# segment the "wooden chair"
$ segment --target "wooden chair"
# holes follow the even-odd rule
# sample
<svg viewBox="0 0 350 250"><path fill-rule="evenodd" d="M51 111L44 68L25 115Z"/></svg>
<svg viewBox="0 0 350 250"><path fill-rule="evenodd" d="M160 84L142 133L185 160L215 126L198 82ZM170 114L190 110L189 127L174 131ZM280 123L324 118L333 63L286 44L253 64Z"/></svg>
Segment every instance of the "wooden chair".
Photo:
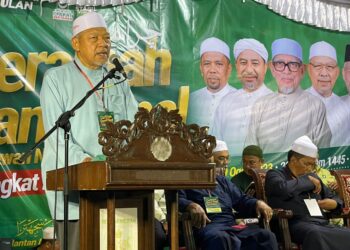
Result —
<svg viewBox="0 0 350 250"><path fill-rule="evenodd" d="M278 221L279 230L281 234L282 239L282 243L280 243L280 247L285 250L298 249L300 248L296 244L291 242L291 238L288 223L288 219L292 218L293 214L291 210L277 209L273 209L273 218L276 218ZM257 199L265 201L267 204L267 200L265 192L265 180L266 174L268 170L266 169L249 169L249 173L252 177L254 181L255 185L256 197ZM269 225L265 225L264 224L265 228L269 228Z"/></svg>
<svg viewBox="0 0 350 250"><path fill-rule="evenodd" d="M180 218L181 218L183 234L186 248L186 250L200 250L196 246L194 238L192 229L192 225L190 216L191 215L187 212L181 214ZM259 220L259 224L263 226L265 229L270 230L269 223L266 223L265 219L260 219L262 220ZM266 201L264 189L263 188L261 192L260 188L258 191L259 193L257 198ZM262 178L257 179L255 183L261 183L260 185L264 188L265 175L261 175ZM256 223L255 220L248 219L244 221L248 224L251 223ZM282 211L278 211L279 213L283 213Z"/></svg>
<svg viewBox="0 0 350 250"><path fill-rule="evenodd" d="M345 226L350 227L350 176L350 169L345 169L347 170L332 170L330 171L333 176L335 176L338 186L338 194L342 199L344 202L344 207L341 215L340 215L344 220L344 222Z"/></svg>
<svg viewBox="0 0 350 250"><path fill-rule="evenodd" d="M187 250L197 250L194 238L192 229L192 225L190 215L188 212L184 212L186 213L182 213L180 217L181 219L183 233L186 249Z"/></svg>

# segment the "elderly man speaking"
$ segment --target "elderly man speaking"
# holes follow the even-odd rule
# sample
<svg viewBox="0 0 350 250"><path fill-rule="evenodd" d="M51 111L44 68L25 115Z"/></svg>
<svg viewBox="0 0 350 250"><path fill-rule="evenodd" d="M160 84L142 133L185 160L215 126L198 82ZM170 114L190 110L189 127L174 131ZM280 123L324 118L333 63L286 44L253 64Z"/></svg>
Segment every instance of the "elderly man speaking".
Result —
<svg viewBox="0 0 350 250"><path fill-rule="evenodd" d="M71 109L90 90L107 74L106 65L109 56L111 44L110 37L106 24L102 16L95 12L90 12L74 20L72 29L73 33L71 41L75 54L74 61L48 70L45 74L40 95L40 101L43 113L44 128L46 132L55 125L55 122L62 113ZM69 166L86 161L91 161L93 157L102 154L102 147L98 143L98 133L103 129L101 121L103 117L115 121L125 119L132 120L137 110L137 103L127 82L115 85L115 80L107 80L104 88L94 93L76 113L70 121L71 127L71 139L69 145ZM42 175L45 176L47 171L55 169L56 156L59 168L64 166L64 148L63 133L60 128L59 134L58 149L57 149L55 136L51 136L45 142L44 153L42 163ZM68 250L79 249L79 204L75 202L69 202L69 233ZM54 191L46 191L48 202L52 217L56 216L56 220L58 227L58 238L61 242L63 238L63 192L57 192L57 208ZM44 186L47 178L43 178Z"/></svg>
<svg viewBox="0 0 350 250"><path fill-rule="evenodd" d="M278 88L278 93L272 93L257 101L253 107L252 114L246 145L259 145L264 153L281 152L287 151L294 140L303 135L307 135L314 140L319 147L329 147L331 138L331 133L326 118L326 110L324 105L319 99L304 91L300 88L300 84L304 75L305 67L302 61L302 48L296 41L285 38L275 40L272 44L272 61L270 64L271 73L276 80Z"/></svg>

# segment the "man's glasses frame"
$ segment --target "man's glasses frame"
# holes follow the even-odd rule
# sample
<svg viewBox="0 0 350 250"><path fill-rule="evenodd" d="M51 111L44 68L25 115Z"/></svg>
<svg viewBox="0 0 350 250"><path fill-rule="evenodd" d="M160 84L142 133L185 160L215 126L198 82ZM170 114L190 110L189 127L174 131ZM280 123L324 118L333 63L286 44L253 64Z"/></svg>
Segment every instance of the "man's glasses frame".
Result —
<svg viewBox="0 0 350 250"><path fill-rule="evenodd" d="M288 67L289 71L293 72L297 72L301 66L302 64L299 62L290 62L286 63L282 61L273 61L272 63L276 71L282 72L284 71L286 66Z"/></svg>

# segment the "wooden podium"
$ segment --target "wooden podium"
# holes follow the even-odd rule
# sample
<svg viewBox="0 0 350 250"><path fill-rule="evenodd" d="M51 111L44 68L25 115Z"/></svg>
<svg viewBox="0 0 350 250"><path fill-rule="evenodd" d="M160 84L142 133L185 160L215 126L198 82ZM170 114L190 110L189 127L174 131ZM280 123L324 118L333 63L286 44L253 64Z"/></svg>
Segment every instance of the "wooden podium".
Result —
<svg viewBox="0 0 350 250"><path fill-rule="evenodd" d="M123 121L108 124L108 130L100 133L99 141L107 158L106 162L90 162L69 166L68 172L69 190L79 191L80 203L80 250L95 250L100 249L100 209L107 208L107 250L115 250L115 208L137 208L138 249L147 250L154 250L154 200L153 193L154 189L165 189L167 193L167 202L170 213L170 226L171 246L172 250L178 249L178 215L177 194L176 189L211 188L215 187L215 164L207 162L215 145L215 138L207 134L207 128L201 128L196 125L186 126L176 111L169 112L160 106L156 106L149 112L141 107L135 117L135 122ZM64 168L47 172L47 190L63 190L63 180Z"/></svg>

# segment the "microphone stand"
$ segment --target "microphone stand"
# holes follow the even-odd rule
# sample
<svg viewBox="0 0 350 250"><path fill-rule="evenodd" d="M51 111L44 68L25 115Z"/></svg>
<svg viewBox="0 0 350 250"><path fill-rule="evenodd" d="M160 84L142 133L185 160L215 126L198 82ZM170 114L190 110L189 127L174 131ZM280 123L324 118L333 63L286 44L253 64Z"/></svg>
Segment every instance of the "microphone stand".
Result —
<svg viewBox="0 0 350 250"><path fill-rule="evenodd" d="M98 90L107 79L114 78L117 70L116 68L112 68L108 73L95 87L88 91L84 97L70 110L63 113L61 115L55 123L56 125L49 130L29 151L20 157L19 162L23 163L28 156L32 154L34 150L52 134L56 129L60 127L64 130L64 135L65 149L64 154L65 158L64 165L64 187L63 191L64 197L64 246L63 250L68 250L68 201L69 195L68 166L68 159L69 137L71 125L69 119L75 115L75 111L80 108L93 93Z"/></svg>

